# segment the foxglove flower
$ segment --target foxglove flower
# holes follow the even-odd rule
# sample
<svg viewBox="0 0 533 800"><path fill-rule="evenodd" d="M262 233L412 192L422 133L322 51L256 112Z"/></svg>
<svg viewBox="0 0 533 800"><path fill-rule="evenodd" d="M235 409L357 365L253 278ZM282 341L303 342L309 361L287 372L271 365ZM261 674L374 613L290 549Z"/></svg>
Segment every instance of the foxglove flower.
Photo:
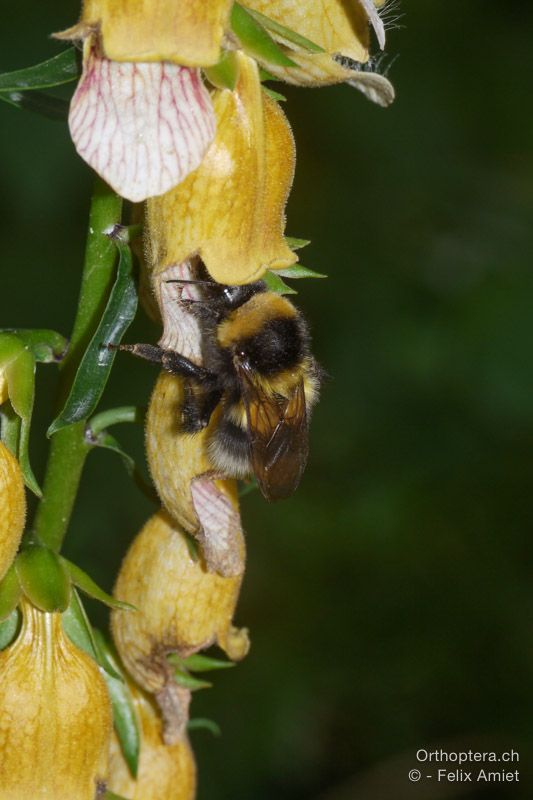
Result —
<svg viewBox="0 0 533 800"><path fill-rule="evenodd" d="M172 191L163 196L150 200L147 207L147 218L151 264L154 275L199 254L213 278L220 283L241 284L258 279L268 269L284 268L296 262L297 258L283 239L285 205L294 174L295 150L291 129L279 105L263 92L256 62L243 53L238 53L239 80L234 92L219 89L212 94L217 121L217 133L199 168Z"/></svg>
<svg viewBox="0 0 533 800"><path fill-rule="evenodd" d="M378 7L384 5L383 0L312 0L247 0L247 6L307 38L323 49L323 53L312 53L272 30L271 35L284 49L296 66L290 67L271 64L264 65L271 74L288 83L306 86L323 86L336 83L346 82L363 92L371 100L382 106L388 106L394 99L394 89L385 77L368 68L370 43L369 24L374 29L379 46L383 50L385 43L385 33L383 23L378 12Z"/></svg>
<svg viewBox="0 0 533 800"><path fill-rule="evenodd" d="M80 156L123 197L136 202L161 194L174 186L198 166L215 133L215 118L210 98L197 65L211 65L219 59L221 41L231 5L230 0L201 0L192 4L152 0L141 5L109 0L87 0L80 23L57 36L64 39L83 40L83 72L71 102L69 125L73 141Z"/></svg>
<svg viewBox="0 0 533 800"><path fill-rule="evenodd" d="M23 477L18 461L8 448L0 441L0 580L2 579L13 561L20 543L24 527L26 508L25 494Z"/></svg>
<svg viewBox="0 0 533 800"><path fill-rule="evenodd" d="M233 661L246 656L249 645L247 630L233 627L232 620L242 580L242 573L232 577L224 577L208 570L201 554L194 556L184 533L165 511L161 510L150 519L133 542L120 569L114 591L115 598L128 601L133 599L138 610L126 612L118 611L112 613L111 625L114 641L123 663L137 683L156 697L165 718L165 741L171 744L182 737L188 718L190 690L175 683L166 655L176 653L184 657L217 643ZM241 558L244 558L244 541L241 533Z"/></svg>
<svg viewBox="0 0 533 800"><path fill-rule="evenodd" d="M184 733L174 744L165 744L163 737L163 727L161 717L152 699L130 682L129 686L140 726L141 734L141 746L137 774L134 778L123 755L117 736L113 735L111 741L109 775L108 785L109 790L130 800L161 800L194 800L196 788L196 767L193 754L187 737Z"/></svg>
<svg viewBox="0 0 533 800"><path fill-rule="evenodd" d="M22 604L22 624L20 632L14 643L0 653L0 783L2 800L92 800L104 796L111 728L111 709L105 684L94 661L72 644L62 629L61 614L42 612L25 600Z"/></svg>

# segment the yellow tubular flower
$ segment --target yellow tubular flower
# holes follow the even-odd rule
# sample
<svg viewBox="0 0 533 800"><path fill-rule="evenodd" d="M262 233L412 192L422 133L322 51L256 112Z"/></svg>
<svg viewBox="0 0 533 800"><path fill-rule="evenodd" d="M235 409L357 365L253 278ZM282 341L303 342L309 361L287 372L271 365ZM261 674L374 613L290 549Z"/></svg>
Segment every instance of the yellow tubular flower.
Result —
<svg viewBox="0 0 533 800"><path fill-rule="evenodd" d="M23 476L18 461L7 447L0 441L0 580L2 579L13 561L20 543L24 527L26 511L26 503Z"/></svg>
<svg viewBox="0 0 533 800"><path fill-rule="evenodd" d="M302 35L324 49L324 53L312 54L286 41L279 34L271 33L280 44L288 46L287 53L298 67L287 67L269 64L265 66L269 72L285 82L306 86L323 86L336 83L346 82L363 92L369 99L383 106L389 105L394 99L394 89L388 80L377 73L361 71L361 65L369 61L369 21L374 28L381 50L385 43L384 29L373 0L305 0L247 0L248 7L265 15Z"/></svg>
<svg viewBox="0 0 533 800"><path fill-rule="evenodd" d="M133 800L193 800L196 792L196 768L193 754L186 734L173 744L167 746L163 739L163 726L161 718L152 700L130 683L134 705L139 719L142 739L137 777L133 778L121 750L117 737L113 735L111 739L108 787L110 791Z"/></svg>
<svg viewBox="0 0 533 800"><path fill-rule="evenodd" d="M208 427L193 435L180 432L178 422L184 399L184 381L180 377L162 372L158 378L148 410L146 426L146 449L150 470L154 483L165 508L184 530L195 537L200 543L208 568L225 576L239 576L244 570L243 552L241 545L242 535L235 481L218 479L213 473L206 446L212 429L216 425L220 410L215 410Z"/></svg>
<svg viewBox="0 0 533 800"><path fill-rule="evenodd" d="M294 173L295 149L290 127L280 107L262 91L256 63L246 55L238 53L240 77L235 91L219 90L213 93L213 102L217 123L217 133L199 168L168 194L149 200L147 210L150 255L154 272L160 272L199 253L213 278L220 283L241 284L256 280L269 268L285 268L298 260L283 239L285 221L284 210Z"/></svg>
<svg viewBox="0 0 533 800"><path fill-rule="evenodd" d="M96 665L89 657L74 646L63 631L60 614L41 612L25 601L22 606L22 628L15 642L0 654L0 670L2 677L0 684L0 797L5 800L92 800L104 793L111 728L111 709L105 684Z"/></svg>
<svg viewBox="0 0 533 800"><path fill-rule="evenodd" d="M105 57L117 61L169 61L189 67L214 65L219 60L221 41L228 23L233 0L200 0L175 2L177 0L85 0L80 26L99 29Z"/></svg>
<svg viewBox="0 0 533 800"><path fill-rule="evenodd" d="M113 611L111 618L112 633L120 657L134 679L144 688L153 693L161 692L172 679L166 655L175 652L184 657L216 643L235 661L246 656L249 644L246 630L238 630L231 625L243 575L225 578L208 571L202 558L193 557L186 538L178 527L162 509L148 521L131 546L120 569L114 591L116 598L136 605L137 611ZM244 561L244 542L241 537L241 557Z"/></svg>

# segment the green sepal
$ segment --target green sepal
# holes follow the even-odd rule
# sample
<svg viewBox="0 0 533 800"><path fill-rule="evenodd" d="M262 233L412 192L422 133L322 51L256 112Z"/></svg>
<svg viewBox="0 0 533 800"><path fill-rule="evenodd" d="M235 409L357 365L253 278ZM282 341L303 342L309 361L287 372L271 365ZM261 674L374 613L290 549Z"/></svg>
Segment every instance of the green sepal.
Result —
<svg viewBox="0 0 533 800"><path fill-rule="evenodd" d="M248 13L253 17L267 30L275 34L284 40L296 46L297 48L309 53L316 54L327 52L323 48L305 37L290 29L284 26L267 16L253 9L247 8Z"/></svg>
<svg viewBox="0 0 533 800"><path fill-rule="evenodd" d="M159 498L153 486L146 481L142 473L131 456L124 450L115 437L104 430L95 437L89 440L92 447L98 447L110 450L120 456L128 473L133 479L138 487L151 502L160 503Z"/></svg>
<svg viewBox="0 0 533 800"><path fill-rule="evenodd" d="M294 237L285 236L284 238L287 245L291 250L296 250L301 249L305 247L311 243L311 240L307 240Z"/></svg>
<svg viewBox="0 0 533 800"><path fill-rule="evenodd" d="M134 606L128 603L117 600L100 588L96 583L89 575L76 565L60 555L60 560L70 576L72 583L87 595L101 602L111 608L122 610L136 610Z"/></svg>
<svg viewBox="0 0 533 800"><path fill-rule="evenodd" d="M117 657L109 642L99 630L95 630L94 635L102 656L108 663L108 667L117 673L118 679L114 677L108 672L104 674L112 705L115 730L120 743L123 754L132 776L136 778L138 769L141 741L140 727L130 689L121 672Z"/></svg>
<svg viewBox="0 0 533 800"><path fill-rule="evenodd" d="M291 279L302 279L307 278L324 279L328 277L327 275L319 273L306 267L299 263L292 266L274 271L276 275Z"/></svg>
<svg viewBox="0 0 533 800"><path fill-rule="evenodd" d="M192 561L196 563L200 561L200 549L198 541L194 537L193 535L183 530L182 535L185 540L189 555Z"/></svg>
<svg viewBox="0 0 533 800"><path fill-rule="evenodd" d="M259 70L259 72L260 82L264 83L263 82L271 80L272 81L279 81L279 80L276 76L272 74L262 67L260 65Z"/></svg>
<svg viewBox="0 0 533 800"><path fill-rule="evenodd" d="M285 283L279 275L272 271L267 270L261 279L266 285L269 290L281 295L293 294L297 294L297 292Z"/></svg>
<svg viewBox="0 0 533 800"><path fill-rule="evenodd" d="M130 800L127 798L122 797L124 796L120 796L108 790L107 790L104 795L103 800Z"/></svg>
<svg viewBox="0 0 533 800"><path fill-rule="evenodd" d="M86 613L78 593L73 586L71 593L71 600L68 608L62 615L62 621L63 629L74 645L87 654L103 669L104 673L111 674L111 677L121 678L108 664L102 655L94 636L94 632L87 617Z"/></svg>
<svg viewBox="0 0 533 800"><path fill-rule="evenodd" d="M0 408L1 440L6 447L16 456L18 451L18 446L20 435L21 421L10 404L7 400Z"/></svg>
<svg viewBox="0 0 533 800"><path fill-rule="evenodd" d="M235 667L235 662L222 659L218 659L210 657L197 653L185 658L181 658L176 654L172 654L167 658L171 663L181 668L185 668L187 671L196 672L201 672L224 669Z"/></svg>
<svg viewBox="0 0 533 800"><path fill-rule="evenodd" d="M204 67L203 72L212 85L219 89L228 89L232 91L235 89L239 78L239 64L234 51L224 50L218 63L210 67Z"/></svg>
<svg viewBox="0 0 533 800"><path fill-rule="evenodd" d="M47 612L63 612L69 607L71 588L70 577L59 556L48 548L38 544L31 544L23 549L16 558L15 563L16 572L23 592L36 607Z"/></svg>
<svg viewBox="0 0 533 800"><path fill-rule="evenodd" d="M63 427L88 418L94 411L100 399L108 379L116 353L107 347L109 343L118 344L134 318L137 307L137 294L132 272L132 259L129 247L118 234L113 233L112 237L119 251L119 259L116 278L102 317L77 370L71 390L64 407L58 417L53 421L46 435L51 436Z"/></svg>
<svg viewBox="0 0 533 800"><path fill-rule="evenodd" d="M21 420L16 443L12 440L12 448L19 461L26 486L40 498L42 494L34 475L29 460L29 433L34 400L35 372L35 357L31 351L15 333L0 333L0 368L3 372L7 383L9 400L14 411ZM12 427L11 434L15 433L16 428Z"/></svg>
<svg viewBox="0 0 533 800"><path fill-rule="evenodd" d="M283 95L281 93L277 92L266 86L263 86L262 89L269 97L277 102L285 102L287 98Z"/></svg>
<svg viewBox="0 0 533 800"><path fill-rule="evenodd" d="M21 618L21 614L18 608L15 608L7 618L0 622L0 650L2 650L12 643L16 636L20 627Z"/></svg>
<svg viewBox="0 0 533 800"><path fill-rule="evenodd" d="M6 73L0 74L0 92L21 91L49 88L77 80L80 74L76 49L71 47L51 58L34 66Z"/></svg>
<svg viewBox="0 0 533 800"><path fill-rule="evenodd" d="M221 730L219 725L215 722L207 718L193 718L188 721L187 726L188 731L203 729L207 730L211 732L213 736L218 737L221 735Z"/></svg>
<svg viewBox="0 0 533 800"><path fill-rule="evenodd" d="M14 564L13 563L0 583L0 620L6 620L12 613L19 603L22 592Z"/></svg>
<svg viewBox="0 0 533 800"><path fill-rule="evenodd" d="M16 336L18 340L32 351L36 361L40 363L59 363L66 354L68 347L68 340L63 336L55 331L47 329L5 329L0 331L0 335L7 333Z"/></svg>
<svg viewBox="0 0 533 800"><path fill-rule="evenodd" d="M174 681L180 686L191 691L195 691L207 688L211 688L212 684L208 682L196 678L185 671L178 668L174 672Z"/></svg>
<svg viewBox="0 0 533 800"><path fill-rule="evenodd" d="M93 631L86 614L76 589L72 588L70 605L62 615L62 623L64 631L75 645L86 653L94 660L99 663L99 658Z"/></svg>
<svg viewBox="0 0 533 800"><path fill-rule="evenodd" d="M293 67L297 66L281 49L272 38L263 25L258 22L248 9L235 2L232 9L230 20L232 30L239 40L244 50L253 57L271 64L284 67Z"/></svg>
<svg viewBox="0 0 533 800"><path fill-rule="evenodd" d="M51 120L62 121L66 121L68 117L69 107L68 101L62 98L56 97L47 93L38 91L22 91L18 90L9 92L0 92L0 100L5 102L13 107L39 114Z"/></svg>
<svg viewBox="0 0 533 800"><path fill-rule="evenodd" d="M121 406L100 412L90 419L87 425L88 434L92 440L96 438L97 434L103 431L108 427L115 424L132 423L144 425L146 413L146 408L138 406Z"/></svg>

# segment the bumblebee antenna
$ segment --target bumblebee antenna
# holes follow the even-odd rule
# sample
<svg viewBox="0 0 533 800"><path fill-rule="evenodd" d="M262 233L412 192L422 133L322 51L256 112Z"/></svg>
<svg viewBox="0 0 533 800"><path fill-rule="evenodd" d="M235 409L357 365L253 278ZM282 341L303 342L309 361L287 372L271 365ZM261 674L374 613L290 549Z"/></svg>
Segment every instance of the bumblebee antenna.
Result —
<svg viewBox="0 0 533 800"><path fill-rule="evenodd" d="M199 285L213 285L216 283L213 281L203 280L181 279L168 279L164 282L169 283L174 283Z"/></svg>

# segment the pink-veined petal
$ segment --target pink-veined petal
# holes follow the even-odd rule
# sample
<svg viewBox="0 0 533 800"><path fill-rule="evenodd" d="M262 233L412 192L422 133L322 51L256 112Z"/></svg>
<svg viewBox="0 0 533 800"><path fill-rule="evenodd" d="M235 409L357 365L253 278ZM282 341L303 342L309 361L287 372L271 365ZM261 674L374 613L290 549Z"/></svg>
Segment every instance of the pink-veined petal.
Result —
<svg viewBox="0 0 533 800"><path fill-rule="evenodd" d="M383 50L385 46L385 31L383 22L373 1L374 0L359 0L374 30L381 50Z"/></svg>
<svg viewBox="0 0 533 800"><path fill-rule="evenodd" d="M83 73L71 103L69 118L70 133L79 154L118 194L135 203L164 193L180 182L199 165L215 133L216 122L209 94L202 82L199 70L183 67L167 62L143 63L115 62L99 56L94 46L88 43L85 53Z"/></svg>

